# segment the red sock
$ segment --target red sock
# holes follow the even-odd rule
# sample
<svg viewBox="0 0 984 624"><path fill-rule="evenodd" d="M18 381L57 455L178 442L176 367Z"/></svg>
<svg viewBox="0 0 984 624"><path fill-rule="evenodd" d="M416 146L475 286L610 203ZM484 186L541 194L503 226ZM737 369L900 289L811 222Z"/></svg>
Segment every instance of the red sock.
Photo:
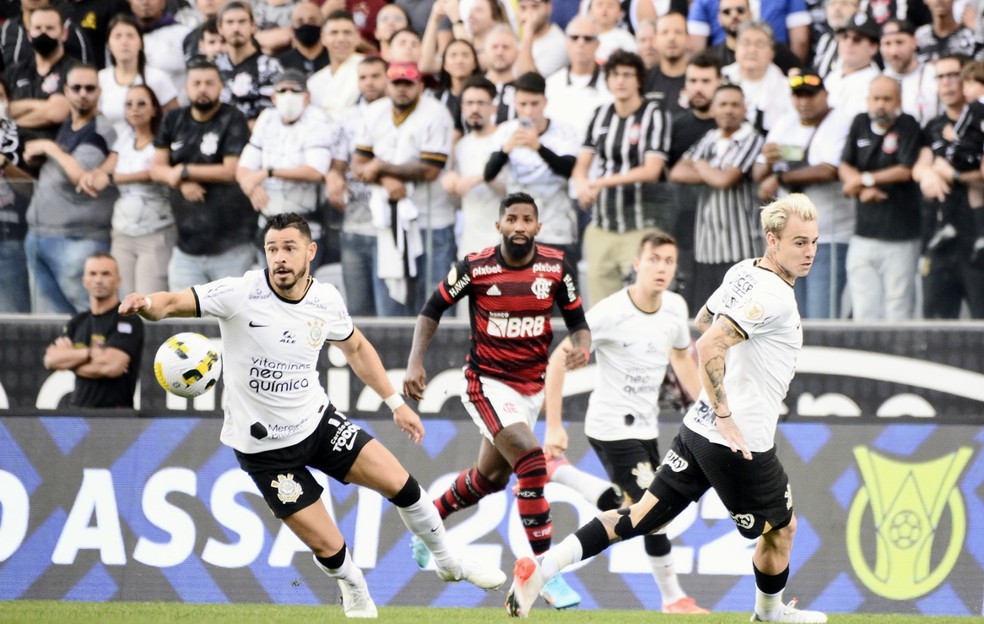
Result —
<svg viewBox="0 0 984 624"><path fill-rule="evenodd" d="M488 495L502 490L505 486L493 483L478 472L477 467L461 472L450 487L439 498L435 499L434 503L442 520L455 511L474 505L482 498Z"/></svg>
<svg viewBox="0 0 984 624"><path fill-rule="evenodd" d="M518 480L517 506L524 529L534 554L538 555L550 549L552 535L552 522L549 503L544 496L544 487L547 482L547 475L545 458L541 448L536 448L520 458L513 467Z"/></svg>

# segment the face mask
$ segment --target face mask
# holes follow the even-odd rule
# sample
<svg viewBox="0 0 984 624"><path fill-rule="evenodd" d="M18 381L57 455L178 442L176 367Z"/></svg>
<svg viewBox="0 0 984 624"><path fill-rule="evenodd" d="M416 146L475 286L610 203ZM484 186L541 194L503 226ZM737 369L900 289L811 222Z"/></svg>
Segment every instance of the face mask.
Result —
<svg viewBox="0 0 984 624"><path fill-rule="evenodd" d="M35 51L43 57L49 57L58 48L59 40L53 38L46 34L41 34L31 39L31 44Z"/></svg>
<svg viewBox="0 0 984 624"><path fill-rule="evenodd" d="M315 45L319 40L321 33L321 27L314 24L305 24L294 28L294 36L301 45L309 47Z"/></svg>
<svg viewBox="0 0 984 624"><path fill-rule="evenodd" d="M304 97L304 93L278 93L276 96L276 107L283 120L289 123L296 121L301 115L305 107Z"/></svg>

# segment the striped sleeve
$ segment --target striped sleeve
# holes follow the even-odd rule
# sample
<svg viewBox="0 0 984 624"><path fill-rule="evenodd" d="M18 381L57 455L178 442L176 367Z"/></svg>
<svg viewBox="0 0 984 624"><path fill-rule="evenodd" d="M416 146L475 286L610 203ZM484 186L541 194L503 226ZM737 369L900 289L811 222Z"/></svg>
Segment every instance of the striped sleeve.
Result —
<svg viewBox="0 0 984 624"><path fill-rule="evenodd" d="M755 161L763 146L764 140L760 134L756 132L752 132L740 141L738 147L722 165L729 165L737 168L745 174L750 172Z"/></svg>

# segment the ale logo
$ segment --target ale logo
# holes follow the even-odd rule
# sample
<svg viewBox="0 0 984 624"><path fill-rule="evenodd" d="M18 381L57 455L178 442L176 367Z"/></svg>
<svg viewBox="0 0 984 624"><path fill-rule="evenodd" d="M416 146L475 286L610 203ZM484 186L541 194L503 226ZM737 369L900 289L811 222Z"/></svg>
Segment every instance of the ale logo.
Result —
<svg viewBox="0 0 984 624"><path fill-rule="evenodd" d="M865 447L855 447L854 453L863 481L852 502L847 519L846 536L848 555L856 575L875 594L892 600L909 600L925 595L941 584L955 565L966 537L967 521L963 497L956 486L962 472L972 456L972 449L964 447L948 455L924 462L907 463L887 458ZM950 537L939 561L933 562L934 542L940 521L948 507L950 528L940 533L941 537ZM868 564L872 551L875 559L873 567ZM869 507L871 516L865 516Z"/></svg>

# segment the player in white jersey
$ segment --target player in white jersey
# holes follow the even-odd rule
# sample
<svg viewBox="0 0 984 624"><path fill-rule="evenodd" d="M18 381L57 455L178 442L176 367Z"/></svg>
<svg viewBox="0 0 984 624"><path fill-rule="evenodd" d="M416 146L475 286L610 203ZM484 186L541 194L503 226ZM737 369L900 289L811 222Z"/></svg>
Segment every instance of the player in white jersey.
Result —
<svg viewBox="0 0 984 624"><path fill-rule="evenodd" d="M455 557L447 548L441 518L416 481L384 446L334 408L319 381L315 364L326 340L339 348L358 377L380 396L393 411L394 422L418 445L425 433L419 417L393 388L374 347L354 325L336 288L312 279L309 266L317 250L307 222L294 212L271 216L264 230L264 247L269 269L221 279L178 292L127 295L120 306L120 314L138 314L149 321L172 317L212 316L218 318L223 342L225 417L220 441L234 449L241 467L250 475L272 511L313 551L316 565L339 584L346 617L377 617L362 571L353 564L344 539L320 498L323 490L307 467L314 467L341 482L372 488L395 504L405 525L431 549L440 579L448 581L466 580L488 590L506 581L503 572Z"/></svg>
<svg viewBox="0 0 984 624"><path fill-rule="evenodd" d="M597 356L597 377L585 417L585 433L612 482L622 491L622 500L605 495L612 491L610 484L578 470L561 459L569 441L562 425L562 388L565 375L563 360L571 345L566 337L552 354L546 375L546 420L545 453L563 462L551 471L551 480L569 486L604 511L638 502L655 477L655 468L661 462L658 447L659 393L667 368L671 364L686 393L695 398L701 387L695 363L689 352L690 334L686 302L680 295L666 290L675 276L678 248L674 237L655 229L643 236L633 263L636 274L636 282L598 302L585 314L593 336L591 348ZM670 540L661 532L644 536L644 544L662 600L662 610L667 613L709 613L682 590L673 565Z"/></svg>
<svg viewBox="0 0 984 624"><path fill-rule="evenodd" d="M818 236L816 208L804 194L791 194L763 208L761 219L767 245L765 257L736 264L697 316L696 324L702 335L697 342L702 389L643 499L627 508L604 512L536 560L527 557L517 562L506 606L512 616L527 616L541 586L563 568L604 551L613 542L657 531L713 486L729 512L741 535L758 541L752 558L756 589L753 621L826 623L825 613L795 609L795 599L786 606L782 603L796 523L788 479L777 457L773 439L781 404L793 376L803 337L792 287L797 277L807 276L815 256Z"/></svg>

